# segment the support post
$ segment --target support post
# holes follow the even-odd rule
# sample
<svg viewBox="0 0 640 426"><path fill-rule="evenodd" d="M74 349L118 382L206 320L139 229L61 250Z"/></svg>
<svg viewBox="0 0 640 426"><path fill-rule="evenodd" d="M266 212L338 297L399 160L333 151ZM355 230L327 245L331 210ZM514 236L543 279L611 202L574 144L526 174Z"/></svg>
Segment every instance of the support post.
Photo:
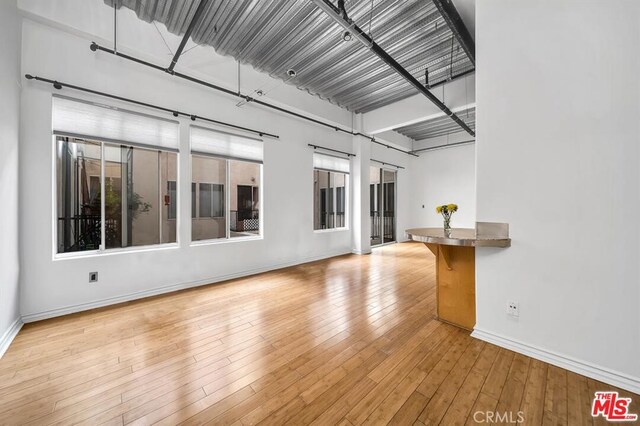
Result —
<svg viewBox="0 0 640 426"><path fill-rule="evenodd" d="M363 118L361 114L354 114L354 133L356 133L352 138L353 149L352 151L355 155L351 161L351 175L353 192L352 199L352 226L353 230L352 251L357 254L369 254L371 250L370 198L369 186L370 184L369 168L370 162L371 144L370 140L358 134L362 129L362 124Z"/></svg>

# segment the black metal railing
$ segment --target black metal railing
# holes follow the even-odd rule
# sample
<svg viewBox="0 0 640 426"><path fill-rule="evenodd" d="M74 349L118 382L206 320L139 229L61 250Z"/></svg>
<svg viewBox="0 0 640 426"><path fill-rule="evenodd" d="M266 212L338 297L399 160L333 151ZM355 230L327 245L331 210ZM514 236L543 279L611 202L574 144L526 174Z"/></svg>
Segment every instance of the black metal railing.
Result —
<svg viewBox="0 0 640 426"><path fill-rule="evenodd" d="M343 212L334 213L330 212L320 212L319 217L320 215L320 229L326 229L341 228L346 226L345 217L345 213Z"/></svg>
<svg viewBox="0 0 640 426"><path fill-rule="evenodd" d="M230 213L230 225L231 231L238 232L250 232L255 233L259 231L260 220L259 219L259 210L243 210L235 211L231 210Z"/></svg>
<svg viewBox="0 0 640 426"><path fill-rule="evenodd" d="M384 212L383 218L378 211L370 211L371 233L371 239L376 240L381 238L381 230L382 232L382 236L386 242L395 240L395 221L394 212Z"/></svg>
<svg viewBox="0 0 640 426"><path fill-rule="evenodd" d="M101 215L78 215L69 217L58 217L59 235L59 239L58 243L63 252L67 252L93 250L99 249L101 242ZM105 222L105 234L107 246L112 246L120 240L120 220L116 219L107 219Z"/></svg>

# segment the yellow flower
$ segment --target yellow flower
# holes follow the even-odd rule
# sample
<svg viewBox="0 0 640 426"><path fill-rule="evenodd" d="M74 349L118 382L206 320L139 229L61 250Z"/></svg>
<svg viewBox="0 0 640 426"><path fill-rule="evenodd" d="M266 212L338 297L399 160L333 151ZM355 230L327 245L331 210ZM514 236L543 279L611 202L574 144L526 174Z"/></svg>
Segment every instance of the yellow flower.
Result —
<svg viewBox="0 0 640 426"><path fill-rule="evenodd" d="M447 207L448 210L453 212L457 211L458 207L456 204L448 204Z"/></svg>
<svg viewBox="0 0 640 426"><path fill-rule="evenodd" d="M436 210L437 213L441 213L442 211L442 206L438 206L437 205Z"/></svg>

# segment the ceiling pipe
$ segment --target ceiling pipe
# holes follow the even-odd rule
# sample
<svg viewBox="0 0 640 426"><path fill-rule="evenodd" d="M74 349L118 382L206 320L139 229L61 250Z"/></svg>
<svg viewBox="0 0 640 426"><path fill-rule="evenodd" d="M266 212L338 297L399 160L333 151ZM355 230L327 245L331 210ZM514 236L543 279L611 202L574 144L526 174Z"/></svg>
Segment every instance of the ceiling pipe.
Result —
<svg viewBox="0 0 640 426"><path fill-rule="evenodd" d="M469 134L475 137L475 132L462 120L422 84L408 71L397 62L368 35L361 29L350 19L345 19L342 11L329 0L312 0L317 6L336 22L342 26L345 30L350 32L354 37L375 54L421 93Z"/></svg>
<svg viewBox="0 0 640 426"><path fill-rule="evenodd" d="M434 150L449 148L464 145L471 144L475 143L475 140L469 140L465 141L459 142L454 143L446 144L430 147L414 150L411 152L415 153L422 152L426 152Z"/></svg>
<svg viewBox="0 0 640 426"><path fill-rule="evenodd" d="M319 149L337 153L344 155L348 157L356 157L356 154L355 154L348 152L325 147L313 144L308 144L309 147L313 147L315 149L313 150Z"/></svg>
<svg viewBox="0 0 640 426"><path fill-rule="evenodd" d="M373 162L381 164L384 166L390 166L394 167L398 169L405 169L405 167L401 166L386 162L380 161L381 160L370 159L371 162Z"/></svg>
<svg viewBox="0 0 640 426"><path fill-rule="evenodd" d="M52 84L55 89L60 90L66 87L67 88L120 101L169 113L176 117L182 116L189 117L193 122L197 119L212 123L217 124L235 129L257 134L261 137L265 136L270 138L279 139L279 135L271 134L266 132L245 127L193 114L187 113L182 111L161 106L108 93L99 91L92 89L42 77L36 76L29 74L25 74L26 80L34 80Z"/></svg>
<svg viewBox="0 0 640 426"><path fill-rule="evenodd" d="M175 77L181 78L186 80L221 92L242 99L248 103L249 102L269 108L325 127L333 129L337 132L342 132L354 136L361 136L368 139L374 143L385 147L411 156L418 157L418 155L395 147L376 140L374 136L370 136L363 133L345 129L339 126L325 122L291 110L266 102L251 97L202 80L176 71L168 73ZM90 49L95 52L100 51L108 53L151 68L159 71L168 72L166 68L139 58L119 52L100 45L93 41L90 45Z"/></svg>
<svg viewBox="0 0 640 426"><path fill-rule="evenodd" d="M174 68L186 45L190 37L192 32L199 21L201 17L204 12L205 7L208 3L208 0L201 0L196 10L182 39L180 44L173 57L171 63L167 69L167 72L172 73Z"/></svg>
<svg viewBox="0 0 640 426"><path fill-rule="evenodd" d="M469 59L475 67L475 43L472 37L461 18L451 0L432 0L434 4L444 19L456 39L467 55Z"/></svg>

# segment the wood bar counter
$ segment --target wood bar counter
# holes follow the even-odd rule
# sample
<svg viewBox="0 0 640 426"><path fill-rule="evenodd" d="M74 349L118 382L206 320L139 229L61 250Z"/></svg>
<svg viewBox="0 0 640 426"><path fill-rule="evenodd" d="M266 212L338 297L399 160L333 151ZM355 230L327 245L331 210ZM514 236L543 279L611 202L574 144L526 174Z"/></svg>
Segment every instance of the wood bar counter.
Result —
<svg viewBox="0 0 640 426"><path fill-rule="evenodd" d="M422 242L431 250L436 257L436 280L437 316L439 320L470 330L474 328L476 320L475 291L475 247L509 247L511 242L508 236L508 224L479 222L476 229L455 228L446 236L442 228L421 228L409 229L405 231L408 237L412 240Z"/></svg>

